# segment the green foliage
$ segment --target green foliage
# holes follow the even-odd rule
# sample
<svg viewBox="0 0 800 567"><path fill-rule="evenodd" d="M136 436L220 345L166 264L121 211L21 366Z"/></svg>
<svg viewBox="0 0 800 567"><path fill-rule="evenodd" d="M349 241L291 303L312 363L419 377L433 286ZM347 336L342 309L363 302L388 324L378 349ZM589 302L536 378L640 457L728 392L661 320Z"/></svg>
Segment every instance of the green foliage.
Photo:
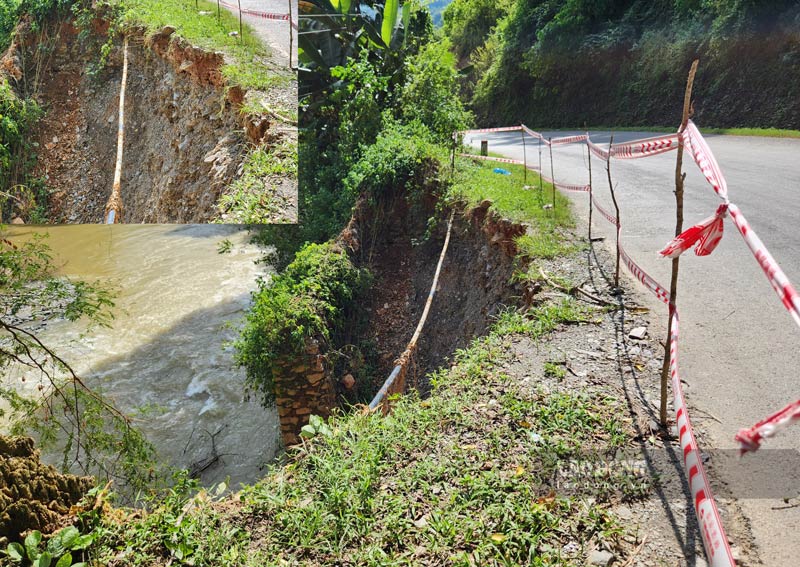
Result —
<svg viewBox="0 0 800 567"><path fill-rule="evenodd" d="M306 339L313 338L328 343L347 320L349 314L357 308L360 295L370 283L368 271L355 267L345 251L331 243L306 245L282 273L273 277L271 282L262 282L259 290L254 295L254 302L239 340L235 343L237 363L245 367L249 387L260 392L267 403L274 398L273 372L280 356L299 354L306 348Z"/></svg>
<svg viewBox="0 0 800 567"><path fill-rule="evenodd" d="M0 81L0 221L13 215L21 215L29 220L36 220L41 218L42 197L39 193L38 182L28 176L34 165L34 143L30 140L29 131L42 114L41 109L33 98L25 99L18 96L4 77Z"/></svg>
<svg viewBox="0 0 800 567"><path fill-rule="evenodd" d="M242 175L230 185L217 204L221 212L221 221L234 224L254 224L269 223L277 212L273 199L278 185L297 177L297 149L294 143L286 141L280 144L269 148L265 145L258 146L249 153L244 163Z"/></svg>
<svg viewBox="0 0 800 567"><path fill-rule="evenodd" d="M240 30L237 16L222 8L219 20L217 17L217 4L208 0L199 0L198 9L195 9L195 3L182 0L113 0L114 3L120 5L123 11L121 19L124 24L144 24L150 32L155 32L167 25L175 27L178 34L194 45L214 50L221 50L228 56L222 70L224 75L233 83L248 89L265 90L286 81L278 77L283 71L269 67L267 63L269 49L257 36L250 26L244 24L242 36L231 36L230 32ZM207 14L200 15L201 10Z"/></svg>
<svg viewBox="0 0 800 567"><path fill-rule="evenodd" d="M437 143L448 145L454 131L465 129L472 119L469 113L465 111L461 103L455 95L458 88L454 57L449 52L449 41L432 42L422 48L419 53L408 61L408 78L403 88L400 107L401 116L407 121L417 120L428 127Z"/></svg>
<svg viewBox="0 0 800 567"><path fill-rule="evenodd" d="M162 495L147 500L147 512L142 519L131 518L116 522L113 518L103 518L97 529L98 548L95 554L99 565L120 564L136 567L153 565L157 556L161 562L165 558L170 563L200 567L210 567L224 565L242 565L246 552L240 545L247 536L247 531L226 521L214 505L227 490L225 482L209 490L201 489L198 481L190 478L187 471L178 471L173 477L173 485Z"/></svg>
<svg viewBox="0 0 800 567"><path fill-rule="evenodd" d="M23 567L85 567L87 563L77 560L92 543L95 537L95 533L82 534L75 526L66 526L48 538L46 546L42 547L43 535L37 530L31 531L24 540L24 545L14 542L10 543L5 551L6 557L11 561L11 565Z"/></svg>
<svg viewBox="0 0 800 567"><path fill-rule="evenodd" d="M511 2L507 0L498 1L494 0L455 0L445 8L443 15L443 28L445 33L452 41L455 51L459 58L467 57L483 44L485 39L498 22L507 12Z"/></svg>

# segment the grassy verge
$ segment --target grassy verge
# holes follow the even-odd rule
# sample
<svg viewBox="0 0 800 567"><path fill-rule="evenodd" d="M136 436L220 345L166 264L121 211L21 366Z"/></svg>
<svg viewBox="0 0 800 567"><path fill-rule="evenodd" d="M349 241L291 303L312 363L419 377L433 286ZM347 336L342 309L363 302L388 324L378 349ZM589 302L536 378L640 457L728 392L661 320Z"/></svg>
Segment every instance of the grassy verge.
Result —
<svg viewBox="0 0 800 567"><path fill-rule="evenodd" d="M468 207L473 207L487 199L492 201L492 209L502 217L529 224L528 232L517 239L517 244L522 254L530 258L553 258L572 251L573 247L564 236L564 231L574 226L569 199L555 191L555 206L553 206L553 189L551 184L543 182L540 190L538 173L529 170L526 175L524 167L520 165L480 161L476 163L466 157L458 163L456 180L451 190L451 196L464 201ZM498 167L507 171L512 175L506 175L493 172Z"/></svg>
<svg viewBox="0 0 800 567"><path fill-rule="evenodd" d="M269 49L255 34L249 26L244 25L241 37L228 35L235 30L238 34L239 26L238 18L223 8L218 19L216 4L205 0L200 0L196 9L194 0L127 0L124 4L124 20L144 24L149 31L156 31L167 25L175 27L177 33L193 44L207 49L224 51L227 56L223 72L228 80L247 89L266 90L272 87L287 84L291 78L290 73L276 73L275 69L267 66L267 58L270 53Z"/></svg>

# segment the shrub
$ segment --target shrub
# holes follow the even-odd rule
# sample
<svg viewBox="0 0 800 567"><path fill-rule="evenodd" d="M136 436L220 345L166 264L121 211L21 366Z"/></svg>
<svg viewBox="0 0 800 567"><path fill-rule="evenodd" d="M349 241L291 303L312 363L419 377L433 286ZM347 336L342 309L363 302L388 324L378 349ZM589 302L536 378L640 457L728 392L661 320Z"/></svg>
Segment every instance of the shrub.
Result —
<svg viewBox="0 0 800 567"><path fill-rule="evenodd" d="M344 250L334 243L329 242L322 244L308 244L300 250L284 272L274 277L271 283L263 282L254 296L254 304L248 313L246 323L235 346L237 363L246 368L248 387L261 393L265 404L274 401L274 369L279 358L302 353L307 338L320 339L324 344L330 342L352 311L356 310L357 301L370 282L369 272L354 265Z"/></svg>

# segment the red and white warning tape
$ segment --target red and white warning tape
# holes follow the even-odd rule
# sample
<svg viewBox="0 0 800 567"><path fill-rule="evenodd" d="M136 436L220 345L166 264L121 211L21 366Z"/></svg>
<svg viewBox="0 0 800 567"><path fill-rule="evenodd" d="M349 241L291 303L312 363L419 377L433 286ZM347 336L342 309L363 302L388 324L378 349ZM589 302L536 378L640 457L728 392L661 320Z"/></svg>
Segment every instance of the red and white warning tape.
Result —
<svg viewBox="0 0 800 567"><path fill-rule="evenodd" d="M267 13L245 8L241 10L242 14L269 20L289 21L290 19L289 14ZM225 7L234 11L239 11L238 5L229 3L222 0L220 0L220 4ZM295 27L293 22L292 22L293 26Z"/></svg>
<svg viewBox="0 0 800 567"><path fill-rule="evenodd" d="M683 457L695 511L710 567L733 567L735 564L702 462L691 423L678 371L678 352L679 324L677 308L670 302L670 293L630 257L623 247L619 245L620 258L632 274L662 302L669 306L672 325L669 367L672 385L673 403ZM718 194L725 200L725 204L719 207L715 215L686 231L672 242L665 251L672 255L680 254L699 240L697 254L708 254L715 248L722 236L722 220L728 211L776 290L783 298L786 306L800 324L800 300L778 266L749 227L738 209L727 201L727 187L718 164L696 127L691 122L682 134L684 144ZM674 134L613 145L607 151L593 142L588 135L566 137L549 141L551 145L585 142L592 153L606 161L612 158L631 159L656 155L678 148L678 135ZM776 429L800 419L800 400L767 420L740 434L751 444L756 446L761 438L772 435ZM591 187L556 183L547 179L557 187L569 191L588 191L593 204L604 218L616 227L618 237L621 227L618 218L604 209L591 192ZM542 135L522 125L523 132L548 143ZM485 131L518 130L518 126L505 129L489 129Z"/></svg>
<svg viewBox="0 0 800 567"><path fill-rule="evenodd" d="M783 271L747 221L737 206L729 201L727 183L719 165L710 148L693 122L689 121L682 135L684 144L705 177L714 190L724 201L715 214L688 229L667 244L661 252L663 256L676 257L696 244L695 253L701 256L711 254L723 236L723 220L727 212L765 274L770 284L797 325L800 326L800 296ZM800 399L762 420L750 428L740 430L736 437L742 452L757 450L764 438L773 436L779 431L788 427L800 419Z"/></svg>
<svg viewBox="0 0 800 567"><path fill-rule="evenodd" d="M694 507L709 565L713 567L721 567L736 566L703 465L700 453L694 435L678 372L678 355L679 321L677 309L670 303L672 323L669 368L672 385L673 399L673 408L675 412L684 466L688 476L688 481Z"/></svg>
<svg viewBox="0 0 800 567"><path fill-rule="evenodd" d="M522 130L522 126L512 126L510 127L501 127L493 128L475 129L467 130L456 132L462 135L467 135L481 133L503 132L512 131L518 131Z"/></svg>
<svg viewBox="0 0 800 567"><path fill-rule="evenodd" d="M585 142L588 137L585 133L581 135L577 135L558 138L551 139L550 142L551 145L559 145L576 143L581 142Z"/></svg>
<svg viewBox="0 0 800 567"><path fill-rule="evenodd" d="M670 135L638 140L630 142L615 144L611 145L611 156L621 159L633 159L655 155L678 149L678 138L677 134L670 134Z"/></svg>

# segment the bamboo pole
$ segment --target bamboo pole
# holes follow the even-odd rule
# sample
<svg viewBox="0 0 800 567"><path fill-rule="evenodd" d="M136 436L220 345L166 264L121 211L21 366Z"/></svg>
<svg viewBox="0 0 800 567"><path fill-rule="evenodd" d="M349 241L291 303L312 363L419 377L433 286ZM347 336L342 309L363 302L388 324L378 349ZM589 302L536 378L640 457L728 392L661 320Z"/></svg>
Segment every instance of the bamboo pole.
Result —
<svg viewBox="0 0 800 567"><path fill-rule="evenodd" d="M125 95L128 71L128 39L126 35L123 45L123 69L120 92L119 109L117 151L112 191L105 208L105 224L111 224L121 223L123 210L121 195L121 175L123 158L124 140L124 117Z"/></svg>
<svg viewBox="0 0 800 567"><path fill-rule="evenodd" d="M609 187L613 203L615 208L616 221L616 259L614 284L615 290L619 291L620 254L620 238L621 224L619 207L616 198L610 168L611 158L610 160L612 146L614 138L612 134L609 144L609 151L606 165Z"/></svg>
<svg viewBox="0 0 800 567"><path fill-rule="evenodd" d="M217 0L217 9L218 23L221 23L221 13L220 0Z"/></svg>
<svg viewBox="0 0 800 567"><path fill-rule="evenodd" d="M684 148L682 134L686 127L691 113L691 98L693 85L699 61L695 60L692 64L688 76L684 99L681 125L679 130L675 177L676 221L675 235L678 236L683 230L683 206L684 184L686 174L682 172L683 152ZM667 333L667 339L665 343L665 354L662 367L661 384L660 419L662 427L667 428L667 396L671 342L672 320L673 311L676 307L678 275L679 271L679 257L673 257L670 287L670 300Z"/></svg>
<svg viewBox="0 0 800 567"><path fill-rule="evenodd" d="M241 0L237 0L238 7L239 25L239 34L240 42L243 37L243 28L242 17Z"/></svg>

